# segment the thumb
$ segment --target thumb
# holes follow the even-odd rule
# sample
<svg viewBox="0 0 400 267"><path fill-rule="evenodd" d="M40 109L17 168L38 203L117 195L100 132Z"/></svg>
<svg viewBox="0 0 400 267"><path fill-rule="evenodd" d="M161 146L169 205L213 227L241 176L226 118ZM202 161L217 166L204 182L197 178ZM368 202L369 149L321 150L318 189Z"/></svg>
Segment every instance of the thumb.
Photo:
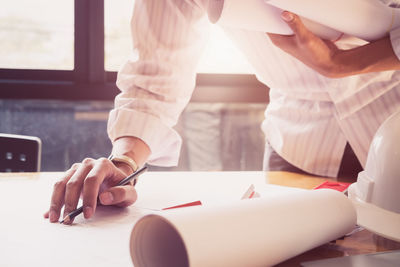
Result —
<svg viewBox="0 0 400 267"><path fill-rule="evenodd" d="M136 201L137 197L137 195L136 191L134 187L130 185L125 185L127 186L117 186L110 188L106 191L102 192L99 196L100 203L104 205L115 205L123 207L126 207L132 204Z"/></svg>
<svg viewBox="0 0 400 267"><path fill-rule="evenodd" d="M281 14L282 19L285 21L292 30L296 36L297 35L298 37L302 37L308 34L309 31L308 30L304 25L301 20L300 17L295 14L292 13L287 11L283 11Z"/></svg>

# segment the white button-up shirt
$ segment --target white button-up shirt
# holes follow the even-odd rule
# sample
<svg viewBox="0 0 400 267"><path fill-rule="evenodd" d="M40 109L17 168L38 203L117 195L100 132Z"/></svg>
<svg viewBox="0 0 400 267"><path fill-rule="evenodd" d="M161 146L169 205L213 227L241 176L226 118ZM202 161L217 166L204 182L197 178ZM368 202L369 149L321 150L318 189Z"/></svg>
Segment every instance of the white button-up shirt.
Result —
<svg viewBox="0 0 400 267"><path fill-rule="evenodd" d="M350 144L362 165L365 164L370 143L377 129L385 119L400 108L400 71L389 71L352 76L340 79L332 79L322 76L299 61L273 45L265 33L225 28L227 33L243 52L254 68L258 79L270 87L270 102L265 112L265 119L262 126L266 139L277 152L290 163L308 172L325 176L337 176L346 141ZM136 136L148 144L152 152L149 163L164 166L169 166L177 164L182 139L172 128L176 123L180 114L190 99L195 83L196 67L207 37L209 24L206 14L207 0L173 0L169 1L149 0L136 0L131 25L135 56L128 60L118 74L117 84L121 91L115 100L115 108L109 113L108 132L111 140L124 136ZM390 36L395 53L400 59L400 28L391 31ZM336 43L340 47L347 47L357 45L359 40L345 38Z"/></svg>

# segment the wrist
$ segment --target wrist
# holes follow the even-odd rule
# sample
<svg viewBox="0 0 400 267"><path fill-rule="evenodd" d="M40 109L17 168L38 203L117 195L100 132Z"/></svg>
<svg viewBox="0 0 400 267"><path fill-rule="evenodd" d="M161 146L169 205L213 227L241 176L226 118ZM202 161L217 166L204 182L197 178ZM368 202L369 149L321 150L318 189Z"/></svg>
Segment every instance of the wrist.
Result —
<svg viewBox="0 0 400 267"><path fill-rule="evenodd" d="M355 74L357 67L352 59L346 55L346 51L338 49L335 52L331 57L331 63L329 67L325 71L325 73L321 73L324 75L330 78L342 78L351 75Z"/></svg>
<svg viewBox="0 0 400 267"><path fill-rule="evenodd" d="M114 167L118 168L121 172L123 172L126 177L131 175L136 172L134 171L133 171L132 167L125 163L121 162L118 162L116 161L112 163L116 166ZM134 179L129 182L130 185L135 186L137 181L137 179Z"/></svg>
<svg viewBox="0 0 400 267"><path fill-rule="evenodd" d="M395 54L392 48L392 45L389 37L384 37L384 38L347 50L340 50L334 55L334 59L339 68L338 72L341 77L372 72L377 72L391 70L396 70L400 69L400 61Z"/></svg>
<svg viewBox="0 0 400 267"><path fill-rule="evenodd" d="M113 162L113 164L127 176L133 173L133 171L131 167L126 164L117 162Z"/></svg>
<svg viewBox="0 0 400 267"><path fill-rule="evenodd" d="M348 76L357 74L361 72L362 68L360 60L357 60L357 58L354 58L352 54L347 52L350 50L338 50L335 54L333 58L334 66L335 64L334 78L340 78Z"/></svg>
<svg viewBox="0 0 400 267"><path fill-rule="evenodd" d="M124 136L116 139L113 143L112 155L121 155L126 156L133 160L137 165L139 167L144 165L151 153L150 149L146 143L140 139L136 137Z"/></svg>
<svg viewBox="0 0 400 267"><path fill-rule="evenodd" d="M108 159L112 161L114 164L116 166L121 169L121 168L125 170L125 172L132 173L136 172L138 169L138 164L131 158L125 155L115 154L111 154Z"/></svg>

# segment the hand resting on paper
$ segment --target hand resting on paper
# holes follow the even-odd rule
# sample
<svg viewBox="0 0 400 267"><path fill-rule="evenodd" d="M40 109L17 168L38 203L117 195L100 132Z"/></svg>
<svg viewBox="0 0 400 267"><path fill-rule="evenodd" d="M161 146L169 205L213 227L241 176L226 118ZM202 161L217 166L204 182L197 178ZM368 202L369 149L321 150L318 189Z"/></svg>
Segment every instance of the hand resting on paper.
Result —
<svg viewBox="0 0 400 267"><path fill-rule="evenodd" d="M298 16L285 10L282 14L282 18L289 26L295 34L291 36L267 33L272 42L278 47L301 61L308 66L324 76L332 78L339 78L364 73L400 69L400 61L394 53L389 36L356 48L345 50L341 50L335 45L333 41L324 40L315 35L306 28Z"/></svg>
<svg viewBox="0 0 400 267"><path fill-rule="evenodd" d="M81 196L83 200L83 214L86 219L91 218L96 209L97 204L108 205L113 205L121 207L125 207L131 205L136 201L137 197L136 191L133 185L115 186L120 181L133 172L127 164L116 164L105 158L94 159L88 158L79 163L73 164L71 168L65 172L61 178L54 185L49 211L45 212L44 217L49 219L50 222L58 222L63 205L64 207L63 217L76 209ZM124 137L114 141L113 152L129 155L140 165L144 164L147 157L150 152L147 146L139 139L132 137ZM133 153L134 149L139 152Z"/></svg>

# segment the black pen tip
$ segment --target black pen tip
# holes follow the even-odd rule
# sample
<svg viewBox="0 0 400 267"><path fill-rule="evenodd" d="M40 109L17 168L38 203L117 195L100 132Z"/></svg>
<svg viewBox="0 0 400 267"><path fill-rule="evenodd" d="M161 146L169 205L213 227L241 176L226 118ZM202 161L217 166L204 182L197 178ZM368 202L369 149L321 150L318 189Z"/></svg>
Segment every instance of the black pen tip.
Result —
<svg viewBox="0 0 400 267"><path fill-rule="evenodd" d="M68 214L67 217L66 215L62 221L60 221L60 224L68 224L71 220L70 216Z"/></svg>

